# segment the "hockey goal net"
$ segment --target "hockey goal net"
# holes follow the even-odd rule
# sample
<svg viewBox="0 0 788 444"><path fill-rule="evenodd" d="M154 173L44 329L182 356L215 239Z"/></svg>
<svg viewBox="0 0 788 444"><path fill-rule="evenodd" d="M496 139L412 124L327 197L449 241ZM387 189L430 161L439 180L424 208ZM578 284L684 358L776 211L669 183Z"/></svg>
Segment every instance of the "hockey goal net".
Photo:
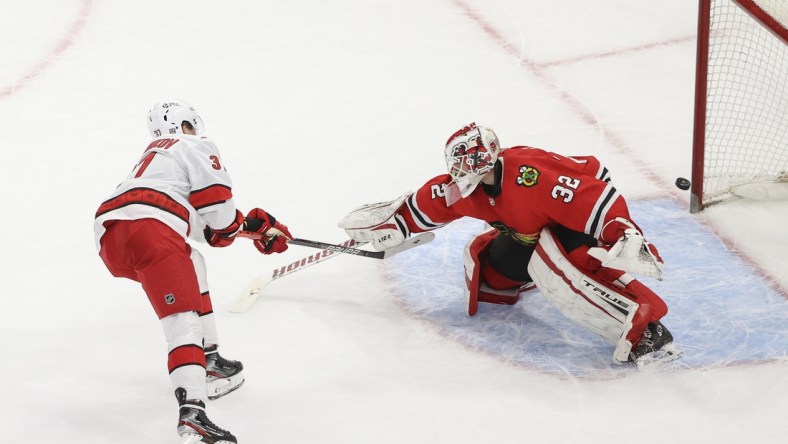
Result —
<svg viewBox="0 0 788 444"><path fill-rule="evenodd" d="M736 196L739 190L749 189L750 195L762 186L765 199L769 196L769 187L788 180L788 0L700 0L699 13L692 179L691 212L698 212L707 206Z"/></svg>

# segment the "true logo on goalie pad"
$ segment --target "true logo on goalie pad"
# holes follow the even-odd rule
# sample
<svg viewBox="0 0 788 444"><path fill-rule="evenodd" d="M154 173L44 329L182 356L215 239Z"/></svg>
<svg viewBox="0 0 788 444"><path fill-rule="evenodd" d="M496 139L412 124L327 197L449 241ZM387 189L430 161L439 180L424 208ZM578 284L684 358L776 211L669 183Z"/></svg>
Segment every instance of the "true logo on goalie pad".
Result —
<svg viewBox="0 0 788 444"><path fill-rule="evenodd" d="M582 279L582 284L591 289L596 293L600 295L608 302L624 314L627 314L631 308L631 304L625 301L618 298L603 288L596 285L592 282L586 279Z"/></svg>

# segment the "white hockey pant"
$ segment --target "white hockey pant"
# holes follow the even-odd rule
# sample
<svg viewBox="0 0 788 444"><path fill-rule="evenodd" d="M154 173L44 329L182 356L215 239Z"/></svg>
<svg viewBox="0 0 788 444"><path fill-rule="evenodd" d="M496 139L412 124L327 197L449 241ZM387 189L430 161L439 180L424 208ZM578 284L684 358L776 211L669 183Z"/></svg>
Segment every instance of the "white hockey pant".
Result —
<svg viewBox="0 0 788 444"><path fill-rule="evenodd" d="M537 248L528 265L528 271L540 292L561 311L563 315L575 323L600 336L617 347L613 355L614 362L619 363L627 362L632 344L625 338L632 327L632 319L640 305L609 286L601 283L590 277L570 263L564 251L548 228L543 228Z"/></svg>

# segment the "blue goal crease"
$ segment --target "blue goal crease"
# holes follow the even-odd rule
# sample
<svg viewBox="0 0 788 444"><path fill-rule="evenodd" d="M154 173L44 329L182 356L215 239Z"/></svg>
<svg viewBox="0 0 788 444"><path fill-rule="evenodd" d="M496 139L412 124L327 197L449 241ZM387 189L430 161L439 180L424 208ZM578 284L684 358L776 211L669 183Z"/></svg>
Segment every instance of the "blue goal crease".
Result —
<svg viewBox="0 0 788 444"><path fill-rule="evenodd" d="M673 334L675 343L686 352L684 356L668 366L693 369L781 359L788 357L788 302L757 270L726 249L721 241L672 200L631 201L630 211L649 239L658 247L665 262L665 280L660 282L649 278L641 279L667 302L670 311L662 322ZM484 222L463 218L436 232L435 242L388 259L383 272L407 311L441 331L443 335L472 349L544 372L573 377L619 377L632 369L612 364L613 346L570 322L536 291L526 293L516 306L502 306L482 303L476 316L468 318L463 293L464 285L462 251L467 240L484 229Z"/></svg>

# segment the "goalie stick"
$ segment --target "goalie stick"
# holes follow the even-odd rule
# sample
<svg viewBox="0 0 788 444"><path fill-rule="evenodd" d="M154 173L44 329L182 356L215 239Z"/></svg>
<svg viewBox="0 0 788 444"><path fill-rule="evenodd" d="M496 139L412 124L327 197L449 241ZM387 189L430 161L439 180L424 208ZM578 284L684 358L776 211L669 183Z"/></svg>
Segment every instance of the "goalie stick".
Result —
<svg viewBox="0 0 788 444"><path fill-rule="evenodd" d="M254 278L229 309L232 313L243 313L249 310L265 287L271 282L284 276L326 260L337 256L337 252L349 254L364 255L353 252L374 253L385 253L381 255L370 256L382 259L422 244L432 241L435 237L433 233L425 233L407 240L397 247L380 252L372 252L358 249L353 247L364 245L364 243L356 243L352 240L346 241L339 245L313 241L306 241L306 246L319 248L323 245L329 246L322 251L273 270L270 277L260 275ZM247 232L240 232L240 237L254 238ZM290 239L289 243L297 244Z"/></svg>

